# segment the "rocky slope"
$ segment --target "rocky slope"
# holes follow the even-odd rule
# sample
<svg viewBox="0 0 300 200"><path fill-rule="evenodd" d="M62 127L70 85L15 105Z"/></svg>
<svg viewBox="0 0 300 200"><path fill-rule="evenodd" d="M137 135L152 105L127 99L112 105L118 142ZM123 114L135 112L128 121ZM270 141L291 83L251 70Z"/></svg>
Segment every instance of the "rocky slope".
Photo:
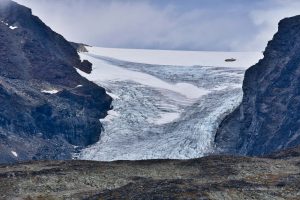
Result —
<svg viewBox="0 0 300 200"><path fill-rule="evenodd" d="M71 158L71 154L74 150L74 146L85 146L98 141L101 130L99 119L105 117L110 106L111 98L106 94L105 90L80 76L74 67L81 69L91 69L90 63L86 61L82 62L73 46L60 35L51 30L37 17L33 15L30 9L8 0L1 0L0 5L0 127L0 162L13 162L22 160L43 159L64 159Z"/></svg>
<svg viewBox="0 0 300 200"><path fill-rule="evenodd" d="M246 155L261 155L300 144L300 89L299 91L300 79L300 15L295 17L284 19L279 24L279 30L274 37L269 43L264 53L264 58L257 64L247 70L245 76L243 87L244 96L241 106L223 121L216 136L216 146L220 148L222 152L236 153Z"/></svg>
<svg viewBox="0 0 300 200"><path fill-rule="evenodd" d="M3 199L275 199L299 199L300 181L300 158L299 156L300 148L298 148L272 155L272 158L255 158L224 156L214 156L191 160L159 160L137 161L100 162L84 161L60 161L34 162L26 163L10 166L0 166L0 198ZM276 159L284 157L288 159Z"/></svg>

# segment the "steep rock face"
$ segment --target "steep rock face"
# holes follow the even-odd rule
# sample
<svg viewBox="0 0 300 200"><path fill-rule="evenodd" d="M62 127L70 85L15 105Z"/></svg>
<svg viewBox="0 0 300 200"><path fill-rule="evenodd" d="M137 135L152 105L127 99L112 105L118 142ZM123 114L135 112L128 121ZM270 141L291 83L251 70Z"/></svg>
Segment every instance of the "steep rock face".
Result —
<svg viewBox="0 0 300 200"><path fill-rule="evenodd" d="M85 79L77 73L75 68L85 68L88 63L82 62L73 46L60 35L51 30L37 17L32 15L31 10L12 1L4 0L0 2L0 138L0 162L10 162L35 159L69 159L74 149L73 145L84 146L94 143L98 141L102 126L98 119L105 117L110 106L111 99L106 93L104 89Z"/></svg>
<svg viewBox="0 0 300 200"><path fill-rule="evenodd" d="M216 144L221 150L226 152L250 155L261 155L300 144L300 47L300 16L296 16L291 18L286 18L279 23L279 30L275 35L272 41L269 42L264 54L264 58L246 71L243 87L244 95L242 103L239 108L224 120L219 129L216 136Z"/></svg>

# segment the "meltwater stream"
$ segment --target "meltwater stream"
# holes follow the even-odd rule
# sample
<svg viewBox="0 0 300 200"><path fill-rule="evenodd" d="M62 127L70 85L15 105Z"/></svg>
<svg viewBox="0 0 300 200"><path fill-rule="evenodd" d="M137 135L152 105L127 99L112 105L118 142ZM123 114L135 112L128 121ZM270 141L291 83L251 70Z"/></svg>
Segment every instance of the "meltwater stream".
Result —
<svg viewBox="0 0 300 200"><path fill-rule="evenodd" d="M102 134L99 142L81 151L77 157L81 159L105 161L120 160L161 159L184 159L200 157L213 151L213 141L217 127L224 117L239 105L242 99L242 91L241 87L244 73L243 68L231 68L196 66L177 66L155 65L128 62L88 53L81 53L82 59L87 59L93 63L93 72L89 75L79 71L81 75L105 88L113 98L113 109L106 118L101 120L105 130Z"/></svg>

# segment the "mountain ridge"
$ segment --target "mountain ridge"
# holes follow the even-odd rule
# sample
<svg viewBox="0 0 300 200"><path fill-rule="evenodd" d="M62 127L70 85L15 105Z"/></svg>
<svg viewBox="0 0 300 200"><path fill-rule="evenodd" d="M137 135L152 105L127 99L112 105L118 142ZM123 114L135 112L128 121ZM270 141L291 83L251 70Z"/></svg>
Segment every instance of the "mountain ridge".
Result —
<svg viewBox="0 0 300 200"><path fill-rule="evenodd" d="M0 143L1 154L0 163L37 159L71 159L71 154L76 151L73 145L83 147L97 142L100 136L102 126L99 120L107 115L112 99L106 93L104 89L82 77L77 72L75 67L81 69L92 66L86 61L82 62L76 50L64 37L54 32L37 17L32 15L31 10L12 1L6 1L0 2L0 38L0 81L0 112L0 134L2 139Z"/></svg>

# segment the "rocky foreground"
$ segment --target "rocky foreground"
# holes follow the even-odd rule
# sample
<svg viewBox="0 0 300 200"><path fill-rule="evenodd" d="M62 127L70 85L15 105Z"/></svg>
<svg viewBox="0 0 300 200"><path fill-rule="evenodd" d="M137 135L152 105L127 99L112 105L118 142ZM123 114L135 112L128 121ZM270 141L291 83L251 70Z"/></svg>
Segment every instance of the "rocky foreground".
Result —
<svg viewBox="0 0 300 200"><path fill-rule="evenodd" d="M198 159L181 161L175 160L123 161L111 162L73 161L56 161L32 162L8 166L0 166L0 199L7 199L300 199L300 148L280 152L267 158L256 158L225 156L212 156Z"/></svg>

